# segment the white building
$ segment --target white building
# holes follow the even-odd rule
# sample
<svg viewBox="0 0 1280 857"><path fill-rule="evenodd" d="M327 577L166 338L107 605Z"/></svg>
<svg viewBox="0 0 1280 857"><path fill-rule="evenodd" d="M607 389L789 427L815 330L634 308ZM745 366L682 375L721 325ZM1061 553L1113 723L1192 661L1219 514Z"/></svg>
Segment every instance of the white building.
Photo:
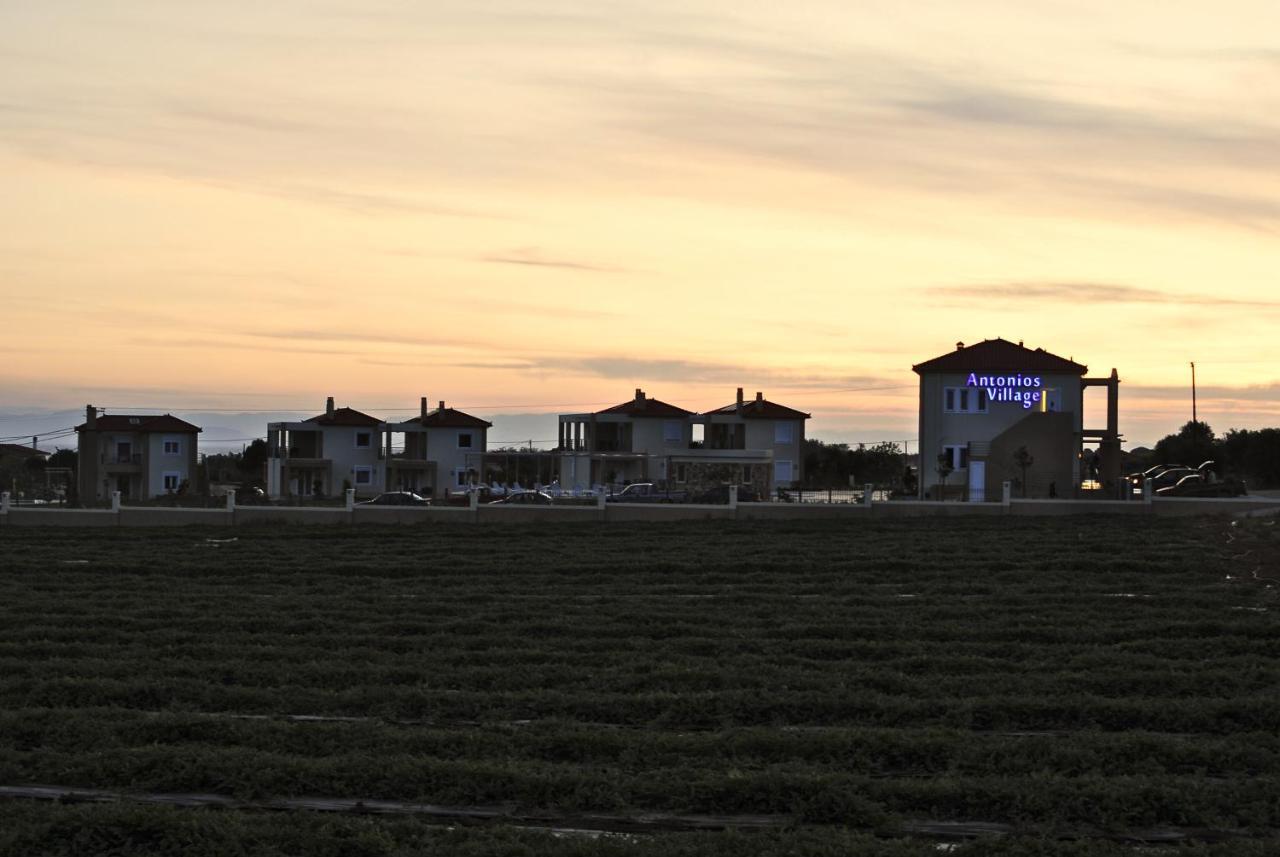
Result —
<svg viewBox="0 0 1280 857"><path fill-rule="evenodd" d="M428 411L426 397L421 400L419 416L402 422L386 425L386 457L389 472L388 489L413 491L424 496L443 497L480 481L481 458L487 447L487 432L492 423L449 407L441 400L434 411ZM403 439L397 451L395 438L398 434Z"/></svg>
<svg viewBox="0 0 1280 857"><path fill-rule="evenodd" d="M350 408L334 408L334 398L328 397L324 413L300 422L280 422L268 424L267 494L271 497L337 497L348 487L354 488L358 497L372 496L382 492L386 483L386 461L382 440L385 423L377 418Z"/></svg>
<svg viewBox="0 0 1280 857"><path fill-rule="evenodd" d="M765 400L759 392L754 401L744 403L740 387L736 403L702 415L648 396L638 388L633 399L598 412L560 415L559 437L561 486L580 489L596 486L616 486L634 482L653 482L670 490L698 491L721 484L750 484L760 496L771 496L777 487L791 487L801 480L805 414Z"/></svg>
<svg viewBox="0 0 1280 857"><path fill-rule="evenodd" d="M752 400L744 401L742 388L738 388L735 402L718 409L706 412L699 417L704 426L704 448L710 450L730 449L745 450L766 450L771 453L773 469L771 480L773 488L791 488L800 485L803 478L803 455L806 421L811 415L770 401L759 391Z"/></svg>

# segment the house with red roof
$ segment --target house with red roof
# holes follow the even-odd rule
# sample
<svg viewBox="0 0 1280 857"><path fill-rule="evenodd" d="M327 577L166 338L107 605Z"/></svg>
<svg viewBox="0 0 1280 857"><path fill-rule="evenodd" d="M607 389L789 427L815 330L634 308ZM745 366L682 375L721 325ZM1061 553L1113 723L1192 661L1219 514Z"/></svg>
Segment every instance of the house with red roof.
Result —
<svg viewBox="0 0 1280 857"><path fill-rule="evenodd" d="M479 458L486 446L488 422L439 403L439 408L429 412L426 397L422 398L418 417L393 423L348 407L335 407L333 396L327 398L325 412L303 421L268 423L267 494L271 497L337 497L350 487L360 499L386 492L404 490L428 496L440 496L475 479Z"/></svg>
<svg viewBox="0 0 1280 857"><path fill-rule="evenodd" d="M995 501L1001 499L1004 481L1013 483L1016 497L1077 497L1082 489L1099 490L1119 482L1120 438L1118 431L1118 376L1114 368L1109 377L1089 378L1087 366L1043 350L997 338L967 346L960 341L954 350L912 367L920 379L919 409L920 497L926 499L962 498L973 501ZM1091 430L1084 425L1084 391L1093 385L1107 388L1106 427ZM1086 448L1097 468L1084 466Z"/></svg>
<svg viewBox="0 0 1280 857"><path fill-rule="evenodd" d="M744 400L742 387L738 387L735 403L702 413L700 420L704 426L704 448L709 449L770 450L773 460L770 480L774 488L789 488L800 485L803 477L803 448L806 422L810 414L765 399L762 392L757 391L753 400Z"/></svg>
<svg viewBox="0 0 1280 857"><path fill-rule="evenodd" d="M421 397L418 417L386 425L387 490L415 492L423 496L445 497L450 493L466 490L467 486L480 482L483 455L487 447L487 432L493 423L447 406L442 399L435 410L428 410L427 397Z"/></svg>
<svg viewBox="0 0 1280 857"><path fill-rule="evenodd" d="M186 492L194 486L197 471L198 439L201 428L169 414L100 414L94 406L88 405L84 424L75 427L78 438L78 489L81 502L109 500L114 492L119 491L123 499L147 499Z"/></svg>
<svg viewBox="0 0 1280 857"><path fill-rule="evenodd" d="M385 461L382 444L383 420L349 407L335 407L334 397L327 397L325 412L301 421L268 423L267 495L273 498L286 497L323 498L341 496L347 487L354 488L357 496L371 496L381 492L385 483Z"/></svg>
<svg viewBox="0 0 1280 857"><path fill-rule="evenodd" d="M723 484L751 485L760 496L771 496L776 487L789 487L799 482L805 413L765 400L759 393L754 402L743 402L740 388L736 404L702 414L648 396L641 388L631 400L591 413L560 415L559 441L561 486L568 488L615 487L634 482L652 482L668 490L694 493ZM695 429L701 429L702 439L695 439Z"/></svg>

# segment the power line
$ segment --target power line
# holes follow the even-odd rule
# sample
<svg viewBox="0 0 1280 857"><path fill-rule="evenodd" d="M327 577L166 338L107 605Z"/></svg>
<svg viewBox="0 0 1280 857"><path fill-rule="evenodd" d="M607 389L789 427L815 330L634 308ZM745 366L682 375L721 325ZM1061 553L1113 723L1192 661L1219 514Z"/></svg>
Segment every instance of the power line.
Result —
<svg viewBox="0 0 1280 857"><path fill-rule="evenodd" d="M264 408L221 408L184 405L167 405L162 408L143 406L105 406L99 406L104 410L124 411L165 410L170 411L225 413L300 413L308 411L312 408L290 408L286 407ZM543 408L608 406L615 405L617 401L595 401L590 402L471 404L461 404L456 407L480 410L491 410L505 408ZM788 396L807 396L854 392L868 392L917 388L916 384L807 390L789 393ZM419 407L365 406L365 410L391 413L419 411Z"/></svg>

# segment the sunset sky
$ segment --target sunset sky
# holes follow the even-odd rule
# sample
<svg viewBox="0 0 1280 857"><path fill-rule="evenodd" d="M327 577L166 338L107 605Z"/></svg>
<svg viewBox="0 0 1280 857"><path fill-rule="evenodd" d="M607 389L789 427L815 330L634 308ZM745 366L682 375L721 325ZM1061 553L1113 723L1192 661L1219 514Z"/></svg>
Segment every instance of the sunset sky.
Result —
<svg viewBox="0 0 1280 857"><path fill-rule="evenodd" d="M851 441L916 437L915 364L981 338L1018 339L1121 377L1121 428L1131 443L1150 443L1190 419L1189 360L1197 361L1200 416L1218 430L1280 424L1280 8L1274 0L1201 3L1017 0L767 3L738 0L588 2L317 0L313 2L0 2L0 411L75 406L320 410L326 394L356 408L415 407L421 394L485 414L589 410L629 398L635 388L696 411L727 404L738 385L814 414L810 436Z"/></svg>

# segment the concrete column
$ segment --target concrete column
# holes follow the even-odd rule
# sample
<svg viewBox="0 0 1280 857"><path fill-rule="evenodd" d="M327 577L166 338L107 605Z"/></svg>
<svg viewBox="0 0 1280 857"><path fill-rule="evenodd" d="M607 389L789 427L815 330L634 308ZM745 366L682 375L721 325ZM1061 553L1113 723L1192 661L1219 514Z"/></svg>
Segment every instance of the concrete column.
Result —
<svg viewBox="0 0 1280 857"><path fill-rule="evenodd" d="M1012 493L1012 483L1008 480L1002 481L1002 497L1001 502L1003 507L1007 508L1011 507Z"/></svg>
<svg viewBox="0 0 1280 857"><path fill-rule="evenodd" d="M479 490L474 486L468 488L468 505L473 514L478 514L479 500Z"/></svg>
<svg viewBox="0 0 1280 857"><path fill-rule="evenodd" d="M345 506L347 511L353 511L355 502L355 488L349 488L345 490Z"/></svg>
<svg viewBox="0 0 1280 857"><path fill-rule="evenodd" d="M236 505L236 489L228 489L226 493L226 511L234 513Z"/></svg>
<svg viewBox="0 0 1280 857"><path fill-rule="evenodd" d="M873 502L873 496L874 492L872 484L864 484L863 505L870 507Z"/></svg>
<svg viewBox="0 0 1280 857"><path fill-rule="evenodd" d="M10 507L10 492L0 492L0 515L7 515Z"/></svg>
<svg viewBox="0 0 1280 857"><path fill-rule="evenodd" d="M1142 502L1147 505L1151 505L1153 498L1153 491L1150 479L1144 480L1142 488Z"/></svg>
<svg viewBox="0 0 1280 857"><path fill-rule="evenodd" d="M729 485L728 498L728 504L730 511L736 513L738 506L738 486L734 484Z"/></svg>
<svg viewBox="0 0 1280 857"><path fill-rule="evenodd" d="M597 506L599 509L604 510L607 505L607 491L603 490L596 496Z"/></svg>
<svg viewBox="0 0 1280 857"><path fill-rule="evenodd" d="M121 494L118 490L111 493L111 510L116 513L120 513L121 503Z"/></svg>

